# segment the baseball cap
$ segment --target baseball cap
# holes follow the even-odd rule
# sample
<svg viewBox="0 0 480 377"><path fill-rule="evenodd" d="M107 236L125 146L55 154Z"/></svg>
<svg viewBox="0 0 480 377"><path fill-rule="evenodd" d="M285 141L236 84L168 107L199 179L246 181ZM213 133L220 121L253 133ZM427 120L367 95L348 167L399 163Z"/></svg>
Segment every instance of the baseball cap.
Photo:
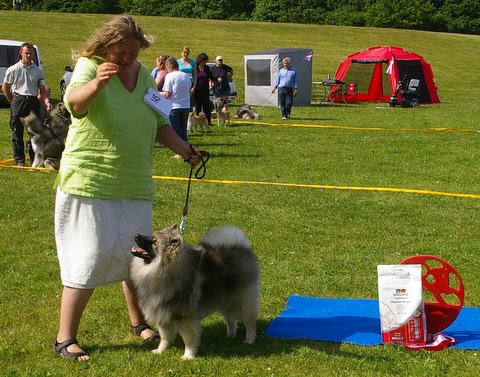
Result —
<svg viewBox="0 0 480 377"><path fill-rule="evenodd" d="M215 60L223 60L223 57L219 55L218 57L217 55Z"/></svg>

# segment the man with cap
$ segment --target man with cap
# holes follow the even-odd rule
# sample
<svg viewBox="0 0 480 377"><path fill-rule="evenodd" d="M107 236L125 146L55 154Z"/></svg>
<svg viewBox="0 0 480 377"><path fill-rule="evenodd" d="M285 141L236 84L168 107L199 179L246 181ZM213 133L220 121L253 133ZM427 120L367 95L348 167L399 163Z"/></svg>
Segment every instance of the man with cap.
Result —
<svg viewBox="0 0 480 377"><path fill-rule="evenodd" d="M230 90L229 81L233 75L233 69L229 66L223 63L223 56L217 56L215 60L215 65L211 68L211 72L214 78L213 87L214 98L222 98L225 103L229 102L228 101L228 97L230 94Z"/></svg>

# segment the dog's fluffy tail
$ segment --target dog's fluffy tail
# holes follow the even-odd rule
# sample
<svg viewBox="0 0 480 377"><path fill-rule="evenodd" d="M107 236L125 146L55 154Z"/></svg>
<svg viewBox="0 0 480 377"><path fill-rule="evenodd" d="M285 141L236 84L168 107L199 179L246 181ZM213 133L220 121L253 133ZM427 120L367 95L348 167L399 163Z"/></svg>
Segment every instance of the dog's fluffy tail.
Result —
<svg viewBox="0 0 480 377"><path fill-rule="evenodd" d="M213 247L217 247L221 246L228 247L241 247L245 248L250 249L250 243L243 231L238 228L234 226L229 225L218 229L214 229L207 233L201 242L204 245L209 245Z"/></svg>

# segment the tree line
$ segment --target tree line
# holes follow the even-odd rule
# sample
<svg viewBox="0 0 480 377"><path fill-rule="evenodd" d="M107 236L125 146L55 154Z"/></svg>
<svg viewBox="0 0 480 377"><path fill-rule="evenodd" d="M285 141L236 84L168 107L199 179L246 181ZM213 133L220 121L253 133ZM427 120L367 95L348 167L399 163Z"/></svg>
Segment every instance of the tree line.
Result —
<svg viewBox="0 0 480 377"><path fill-rule="evenodd" d="M165 0L22 0L22 9L34 11L76 13L99 13L110 14L125 13L136 15L232 20L250 20L255 21L337 25L407 29L475 34L480 34L480 0L303 0ZM0 9L12 9L12 0L0 0Z"/></svg>

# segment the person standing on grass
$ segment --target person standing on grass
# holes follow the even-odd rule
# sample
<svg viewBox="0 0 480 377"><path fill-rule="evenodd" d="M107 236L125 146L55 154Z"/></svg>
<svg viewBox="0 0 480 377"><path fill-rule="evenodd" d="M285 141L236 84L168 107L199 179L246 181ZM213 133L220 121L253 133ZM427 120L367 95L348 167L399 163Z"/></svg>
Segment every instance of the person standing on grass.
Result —
<svg viewBox="0 0 480 377"><path fill-rule="evenodd" d="M16 11L21 11L21 6L22 0L13 0L12 4L13 6L14 8L15 6Z"/></svg>
<svg viewBox="0 0 480 377"><path fill-rule="evenodd" d="M191 82L188 74L180 71L177 60L171 57L166 60L165 65L168 73L167 74L164 81L163 89L160 94L172 102L172 108L169 117L170 124L174 131L187 143L187 126L190 107Z"/></svg>
<svg viewBox="0 0 480 377"><path fill-rule="evenodd" d="M156 139L176 153L193 167L200 161L199 152L176 135L163 117L144 103L145 90L157 87L148 68L137 60L140 50L149 47L150 43L137 23L130 16L115 16L92 35L75 65L75 69L65 95L65 105L73 117L56 182L55 223L55 238L63 288L61 299L59 326L53 349L57 355L69 360L88 361L90 356L78 345L77 336L82 316L95 288L121 281L129 315L131 333L148 341L158 339L158 334L149 327L138 305L134 287L129 276L129 263L133 257L130 252L136 234L152 234L152 203L155 196L151 156Z"/></svg>
<svg viewBox="0 0 480 377"><path fill-rule="evenodd" d="M13 156L16 164L21 167L25 166L24 126L20 118L27 116L32 110L37 116L41 116L43 103L47 110L51 110L53 107L49 100L49 96L45 82L45 76L43 70L33 62L35 51L34 46L30 43L23 43L19 49L20 59L18 62L7 69L2 87L2 90L6 98L10 103L10 127L12 131L12 142ZM33 163L35 155L29 139L27 141L27 148L31 163Z"/></svg>
<svg viewBox="0 0 480 377"><path fill-rule="evenodd" d="M211 125L211 105L209 97L210 87L210 82L214 80L214 78L207 63L209 59L208 55L205 53L200 53L196 59L197 84L193 95L193 102L195 109L196 116L203 111L206 116L209 125Z"/></svg>
<svg viewBox="0 0 480 377"><path fill-rule="evenodd" d="M214 99L221 98L226 106L228 107L228 100L230 93L230 87L229 82L233 75L233 69L229 66L223 63L223 57L219 55L215 60L215 65L211 67L211 72L214 78L213 85L213 89Z"/></svg>
<svg viewBox="0 0 480 377"><path fill-rule="evenodd" d="M194 59L189 58L190 52L190 47L184 47L181 52L181 58L177 59L177 62L179 67L179 71L184 72L188 75L192 84L191 88L192 94L195 89L197 78L197 73L195 68L196 64Z"/></svg>
<svg viewBox="0 0 480 377"><path fill-rule="evenodd" d="M166 59L170 57L167 55L160 55L160 56L156 58L156 67L152 70L151 74L155 81L157 85L157 89L162 92L164 80L167 73L167 71L165 65Z"/></svg>
<svg viewBox="0 0 480 377"><path fill-rule="evenodd" d="M277 76L275 84L272 89L272 95L278 87L282 118L284 120L289 119L291 114L291 110L293 105L293 101L294 97L298 94L298 85L296 71L291 66L291 60L288 56L282 60L283 68L279 72Z"/></svg>

